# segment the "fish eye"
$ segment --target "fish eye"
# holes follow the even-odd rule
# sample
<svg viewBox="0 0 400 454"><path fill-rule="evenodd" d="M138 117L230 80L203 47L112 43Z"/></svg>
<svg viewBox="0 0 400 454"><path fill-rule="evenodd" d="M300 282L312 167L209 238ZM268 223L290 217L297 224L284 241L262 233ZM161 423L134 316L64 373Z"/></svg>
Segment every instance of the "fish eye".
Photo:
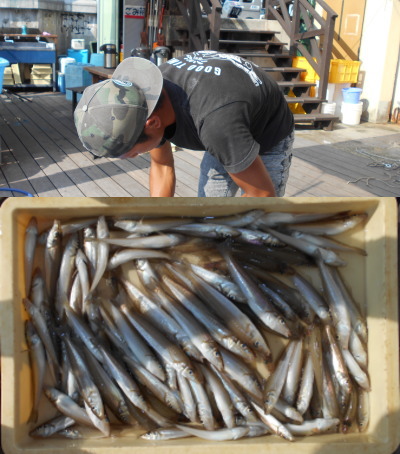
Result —
<svg viewBox="0 0 400 454"><path fill-rule="evenodd" d="M193 375L193 370L189 369L188 372L189 375Z"/></svg>
<svg viewBox="0 0 400 454"><path fill-rule="evenodd" d="M215 354L215 356L220 357L221 355L219 351L216 351Z"/></svg>
<svg viewBox="0 0 400 454"><path fill-rule="evenodd" d="M254 348L258 348L260 344L259 341L256 341L253 345L256 347Z"/></svg>
<svg viewBox="0 0 400 454"><path fill-rule="evenodd" d="M281 324L285 324L285 322L283 318L280 318L279 320Z"/></svg>

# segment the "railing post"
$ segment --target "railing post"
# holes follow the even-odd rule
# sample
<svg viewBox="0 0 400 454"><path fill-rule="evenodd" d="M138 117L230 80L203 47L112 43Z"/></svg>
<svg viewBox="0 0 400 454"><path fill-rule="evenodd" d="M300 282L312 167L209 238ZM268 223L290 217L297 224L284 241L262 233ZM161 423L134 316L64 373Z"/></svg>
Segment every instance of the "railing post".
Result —
<svg viewBox="0 0 400 454"><path fill-rule="evenodd" d="M334 31L335 21L336 17L328 13L327 20L326 18L327 28L326 33L324 39L324 45L322 55L320 69L321 67L320 81L318 91L318 97L321 99L325 99L327 90L329 76L330 66L330 61L332 52Z"/></svg>
<svg viewBox="0 0 400 454"><path fill-rule="evenodd" d="M220 34L221 16L222 8L220 5L219 1L212 0L212 10L210 14L208 14L208 18L210 25L210 50L219 50L219 40Z"/></svg>
<svg viewBox="0 0 400 454"><path fill-rule="evenodd" d="M290 47L289 51L291 55L294 55L297 49L297 42L295 39L295 37L297 33L300 29L300 7L299 0L294 0L293 3L293 9L292 22L290 30Z"/></svg>

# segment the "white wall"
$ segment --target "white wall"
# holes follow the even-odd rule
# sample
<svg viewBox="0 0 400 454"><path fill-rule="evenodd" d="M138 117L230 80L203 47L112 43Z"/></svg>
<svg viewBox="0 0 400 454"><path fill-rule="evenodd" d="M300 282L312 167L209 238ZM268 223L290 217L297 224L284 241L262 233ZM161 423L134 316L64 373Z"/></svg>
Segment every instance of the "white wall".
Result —
<svg viewBox="0 0 400 454"><path fill-rule="evenodd" d="M387 123L389 116L392 99L396 84L396 73L400 43L400 0L367 0L360 51L360 61L362 62L360 70L363 79L359 86L364 89L361 98L365 102L367 109L363 114L363 119L375 123Z"/></svg>

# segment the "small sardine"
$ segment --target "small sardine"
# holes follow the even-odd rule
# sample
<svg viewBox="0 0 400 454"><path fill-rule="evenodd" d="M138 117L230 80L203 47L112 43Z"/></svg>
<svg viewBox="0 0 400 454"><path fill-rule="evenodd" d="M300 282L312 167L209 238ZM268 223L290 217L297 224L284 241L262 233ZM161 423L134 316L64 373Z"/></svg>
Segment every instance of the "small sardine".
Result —
<svg viewBox="0 0 400 454"><path fill-rule="evenodd" d="M269 377L263 389L264 409L265 413L269 414L274 407L278 399L285 384L288 368L291 363L294 352L297 349L298 341L293 341L288 344L279 360L273 373Z"/></svg>
<svg viewBox="0 0 400 454"><path fill-rule="evenodd" d="M158 251L143 249L125 249L116 252L109 260L108 263L108 269L111 270L116 268L126 263L134 260L145 259L160 259L169 260L170 256L166 252Z"/></svg>
<svg viewBox="0 0 400 454"><path fill-rule="evenodd" d="M75 424L75 420L67 416L62 415L48 421L44 423L37 427L28 434L34 438L47 438L53 435L61 430L65 429Z"/></svg>
<svg viewBox="0 0 400 454"><path fill-rule="evenodd" d="M190 218L167 218L154 218L144 219L142 218L138 220L126 219L114 220L114 226L131 233L144 234L148 234L155 233L169 229L171 229L184 224L188 224L194 220Z"/></svg>
<svg viewBox="0 0 400 454"><path fill-rule="evenodd" d="M104 274L107 268L109 251L109 245L102 241L100 241L97 247L97 258L96 263L95 274L92 281L90 289L90 294L92 294L96 288ZM106 220L104 216L100 216L97 223L96 234L97 239L102 240L109 237L109 233L108 226Z"/></svg>
<svg viewBox="0 0 400 454"><path fill-rule="evenodd" d="M25 231L24 252L24 256L25 288L25 295L28 296L30 292L33 268L34 261L36 248L38 237L38 227L36 218L32 217L29 222L27 227Z"/></svg>
<svg viewBox="0 0 400 454"><path fill-rule="evenodd" d="M285 337L290 337L291 333L283 317L277 313L274 307L264 295L257 285L227 250L226 248L221 248L221 253L227 262L229 268L233 278L239 286L246 297L250 308L264 324L268 328L273 331L280 334Z"/></svg>
<svg viewBox="0 0 400 454"><path fill-rule="evenodd" d="M67 395L55 388L50 387L46 387L44 390L45 395L54 406L64 415L69 417L73 419L77 422L83 424L91 426L93 425L91 420L84 408L81 407Z"/></svg>
<svg viewBox="0 0 400 454"><path fill-rule="evenodd" d="M187 241L186 237L183 235L168 233L164 233L159 235L152 235L143 237L125 238L107 238L99 240L99 242L104 242L108 244L116 246L129 248L134 249L155 249L170 248L178 245L186 241Z"/></svg>
<svg viewBox="0 0 400 454"><path fill-rule="evenodd" d="M207 223L216 223L226 225L237 228L245 227L251 225L259 218L265 214L265 210L255 209L243 213L225 216L210 217L202 219L202 222Z"/></svg>
<svg viewBox="0 0 400 454"><path fill-rule="evenodd" d="M160 429L156 429L148 432L140 436L142 439L154 441L167 440L183 438L192 437L193 435L180 429L174 428L164 428Z"/></svg>
<svg viewBox="0 0 400 454"><path fill-rule="evenodd" d="M340 423L340 420L336 418L319 418L317 419L304 421L302 424L285 424L286 428L295 436L308 436L320 434L334 429L337 433L337 429Z"/></svg>
<svg viewBox="0 0 400 454"><path fill-rule="evenodd" d="M212 441L221 441L234 440L239 439L245 437L248 433L250 429L246 426L238 426L233 428L229 428L216 430L204 430L196 429L191 426L177 424L176 427L181 430L199 438L201 438Z"/></svg>
<svg viewBox="0 0 400 454"><path fill-rule="evenodd" d="M28 344L33 386L33 399L32 410L29 419L30 422L36 422L38 418L38 410L39 402L42 392L46 368L46 361L45 350L42 342L36 331L32 322L28 320L25 325L25 329L26 339Z"/></svg>
<svg viewBox="0 0 400 454"><path fill-rule="evenodd" d="M62 251L61 240L62 242L61 224L59 220L55 220L47 236L45 250L45 259L44 276L46 280L46 287L48 296L51 300L54 298L59 272L60 265L61 263Z"/></svg>
<svg viewBox="0 0 400 454"><path fill-rule="evenodd" d="M202 237L213 238L232 238L236 237L240 235L240 233L237 229L224 225L215 224L187 223L187 224L172 228L171 231L181 233L188 235L193 235Z"/></svg>
<svg viewBox="0 0 400 454"><path fill-rule="evenodd" d="M141 335L158 354L162 355L165 361L167 361L170 365L176 369L178 373L182 373L188 380L199 382L200 379L189 359L180 347L170 341L150 324L144 317L130 310L125 304L121 305L121 310L136 329Z"/></svg>

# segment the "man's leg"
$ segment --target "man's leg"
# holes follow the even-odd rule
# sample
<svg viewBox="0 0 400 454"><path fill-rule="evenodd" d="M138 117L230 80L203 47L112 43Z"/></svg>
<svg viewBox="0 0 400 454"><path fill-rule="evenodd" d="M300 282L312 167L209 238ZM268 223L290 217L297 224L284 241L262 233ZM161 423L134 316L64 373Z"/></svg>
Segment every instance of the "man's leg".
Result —
<svg viewBox="0 0 400 454"><path fill-rule="evenodd" d="M288 179L292 156L292 152L294 139L294 132L293 132L269 150L260 153L261 158L265 165L269 173L275 188L276 196L280 197L284 196L286 184Z"/></svg>
<svg viewBox="0 0 400 454"><path fill-rule="evenodd" d="M238 186L233 181L226 170L224 168L222 164L209 153L205 151L200 167L200 175L198 189L198 197L233 197L237 194Z"/></svg>

